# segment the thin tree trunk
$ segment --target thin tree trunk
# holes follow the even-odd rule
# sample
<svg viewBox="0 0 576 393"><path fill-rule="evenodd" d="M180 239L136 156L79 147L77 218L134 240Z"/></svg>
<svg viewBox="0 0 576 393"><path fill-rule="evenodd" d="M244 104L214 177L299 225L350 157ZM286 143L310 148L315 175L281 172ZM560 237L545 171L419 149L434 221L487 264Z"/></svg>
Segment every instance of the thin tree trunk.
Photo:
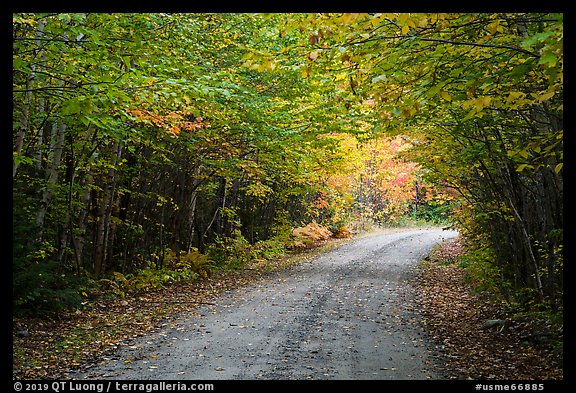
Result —
<svg viewBox="0 0 576 393"><path fill-rule="evenodd" d="M190 197L190 201L188 205L189 213L188 217L189 233L187 245L187 253L191 252L194 232L195 224L195 213L197 197L197 191L193 191Z"/></svg>
<svg viewBox="0 0 576 393"><path fill-rule="evenodd" d="M32 71L26 81L26 91L24 99L24 103L22 111L22 116L19 125L16 141L14 148L15 155L20 155L22 150L25 135L28 129L29 113L29 108L32 94L31 89L31 84L34 78L34 71ZM19 161L15 159L13 162L13 179L15 178L19 167Z"/></svg>
<svg viewBox="0 0 576 393"><path fill-rule="evenodd" d="M30 73L26 80L26 91L24 97L24 102L22 110L22 116L20 120L14 151L17 155L21 154L24 142L24 139L29 127L30 112L30 108L32 97L33 88L33 83L36 77L36 70L37 64L32 63L30 67ZM44 30L44 22L40 22L37 27L36 36L37 39L41 38ZM13 179L15 178L19 167L19 160L13 160Z"/></svg>
<svg viewBox="0 0 576 393"><path fill-rule="evenodd" d="M115 141L111 144L111 148L114 152L112 165L109 169L105 181L104 194L97 213L98 221L96 235L94 261L94 273L98 276L104 271L108 248L108 237L110 233L110 224L111 218L113 197L115 190L116 166L121 156L122 148L120 143Z"/></svg>
<svg viewBox="0 0 576 393"><path fill-rule="evenodd" d="M39 240L42 240L42 235L45 216L48 208L49 203L52 198L54 188L58 180L58 169L60 165L66 128L66 125L62 120L59 127L57 122L55 122L52 127L51 137L52 141L49 157L49 163L47 170L48 178L46 188L43 193L39 211L38 211L36 219L36 225L39 229Z"/></svg>
<svg viewBox="0 0 576 393"><path fill-rule="evenodd" d="M86 176L83 184L84 190L80 200L82 208L79 214L77 224L77 238L72 230L71 238L75 256L77 272L79 275L83 262L83 254L85 242L86 226L86 219L88 215L90 196L91 195L89 186L93 181L91 170Z"/></svg>

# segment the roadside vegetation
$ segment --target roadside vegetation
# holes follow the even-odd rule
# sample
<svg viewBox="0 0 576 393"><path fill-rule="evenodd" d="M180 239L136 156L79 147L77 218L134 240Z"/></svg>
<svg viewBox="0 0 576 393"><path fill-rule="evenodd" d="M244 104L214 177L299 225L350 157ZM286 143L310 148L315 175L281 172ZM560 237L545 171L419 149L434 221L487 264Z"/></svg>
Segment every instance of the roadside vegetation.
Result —
<svg viewBox="0 0 576 393"><path fill-rule="evenodd" d="M514 312L547 315L560 326L563 306L563 13L329 13L313 14L13 13L13 68L12 297L15 374L53 367L74 345L50 333L59 322L118 303L149 299L132 309L146 314L144 305L164 302L147 295L173 288L209 296L215 279L269 269L289 254L312 248L329 238L346 238L366 225L395 226L429 223L457 228L467 251L457 261L478 293L494 293ZM74 333L106 346L107 337L92 338L90 324ZM59 350L46 352L43 363L34 360L45 342Z"/></svg>
<svg viewBox="0 0 576 393"><path fill-rule="evenodd" d="M508 302L499 291L497 280L486 280L486 274L467 253L465 242L461 237L445 242L434 248L426 258L420 262L420 274L414 281L416 289L416 300L424 318L423 322L425 330L443 356L447 374L454 379L513 380L538 381L563 379L563 316L561 312L545 309L537 310L529 305L516 302Z"/></svg>

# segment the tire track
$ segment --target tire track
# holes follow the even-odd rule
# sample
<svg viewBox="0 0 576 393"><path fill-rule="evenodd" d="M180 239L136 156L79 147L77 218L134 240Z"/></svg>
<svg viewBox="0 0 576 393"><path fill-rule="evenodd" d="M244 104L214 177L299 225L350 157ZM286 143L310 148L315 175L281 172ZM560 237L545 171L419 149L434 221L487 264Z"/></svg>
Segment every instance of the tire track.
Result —
<svg viewBox="0 0 576 393"><path fill-rule="evenodd" d="M416 263L432 245L457 233L435 229L420 229L399 232L385 233L351 241L306 263L271 275L254 283L223 295L215 305L205 306L181 315L160 331L138 339L84 373L70 374L73 378L185 379L442 379L441 367L435 365L438 361L419 324L419 316L411 305L412 294L408 281L413 276Z"/></svg>

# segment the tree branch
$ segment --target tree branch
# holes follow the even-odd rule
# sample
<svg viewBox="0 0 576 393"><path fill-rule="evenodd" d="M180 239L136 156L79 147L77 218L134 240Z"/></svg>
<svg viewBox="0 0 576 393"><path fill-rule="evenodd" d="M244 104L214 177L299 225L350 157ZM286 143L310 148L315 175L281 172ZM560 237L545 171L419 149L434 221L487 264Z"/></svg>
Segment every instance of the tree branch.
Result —
<svg viewBox="0 0 576 393"><path fill-rule="evenodd" d="M472 46L493 48L500 49L505 49L514 50L528 55L537 58L541 56L533 52L517 47L509 45L484 44L480 43L472 42L456 41L443 39L429 38L418 37L416 38L423 41L432 42L446 43L448 44L459 45Z"/></svg>
<svg viewBox="0 0 576 393"><path fill-rule="evenodd" d="M460 45L482 47L492 48L499 49L505 49L517 51L528 55L537 58L541 56L534 52L518 47L510 45L487 44L474 42L459 41L435 38L420 37L412 35L395 35L393 36L389 36L371 37L363 40L345 43L341 46L349 46L361 44L373 41L392 39L399 39L406 38L417 39L422 41L442 43L456 45Z"/></svg>

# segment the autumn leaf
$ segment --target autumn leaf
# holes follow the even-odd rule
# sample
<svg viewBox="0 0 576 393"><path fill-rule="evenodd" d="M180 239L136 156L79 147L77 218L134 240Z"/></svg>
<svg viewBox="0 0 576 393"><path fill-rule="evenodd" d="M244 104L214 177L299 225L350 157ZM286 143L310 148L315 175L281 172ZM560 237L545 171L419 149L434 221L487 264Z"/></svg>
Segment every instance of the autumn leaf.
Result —
<svg viewBox="0 0 576 393"><path fill-rule="evenodd" d="M318 58L319 54L317 51L312 51L308 53L308 56L311 61L315 61Z"/></svg>
<svg viewBox="0 0 576 393"><path fill-rule="evenodd" d="M445 100L450 102L451 100L452 102L452 95L448 92L444 90L443 89L440 93L440 96Z"/></svg>

